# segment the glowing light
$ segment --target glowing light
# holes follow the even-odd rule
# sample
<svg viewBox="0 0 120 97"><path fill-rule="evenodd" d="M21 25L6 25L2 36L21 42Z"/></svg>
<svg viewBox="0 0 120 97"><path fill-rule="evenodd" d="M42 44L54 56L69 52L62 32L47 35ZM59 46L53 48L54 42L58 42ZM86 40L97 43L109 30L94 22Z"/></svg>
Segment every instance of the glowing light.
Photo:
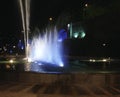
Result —
<svg viewBox="0 0 120 97"><path fill-rule="evenodd" d="M85 32L81 32L81 38L84 38L86 36Z"/></svg>
<svg viewBox="0 0 120 97"><path fill-rule="evenodd" d="M32 62L31 58L28 58L28 62Z"/></svg>
<svg viewBox="0 0 120 97"><path fill-rule="evenodd" d="M6 68L9 69L10 69L10 65L6 65Z"/></svg>
<svg viewBox="0 0 120 97"><path fill-rule="evenodd" d="M44 65L42 63L38 63L38 65Z"/></svg>
<svg viewBox="0 0 120 97"><path fill-rule="evenodd" d="M106 62L107 62L107 59L104 59L101 61Z"/></svg>
<svg viewBox="0 0 120 97"><path fill-rule="evenodd" d="M110 62L112 60L109 58L105 58L101 59L89 59L90 62Z"/></svg>
<svg viewBox="0 0 120 97"><path fill-rule="evenodd" d="M48 63L49 65L49 63L54 65L62 67L64 66L62 61L61 52L61 43L58 42L58 36L56 28L52 31L47 31L46 29L45 35L40 36L42 35L37 36L39 37L34 37L29 47L30 47L29 50L29 57L31 61L32 59L32 62L38 61L39 63L39 61L43 62L43 64L44 66L44 63ZM33 71L35 68L32 68Z"/></svg>
<svg viewBox="0 0 120 97"><path fill-rule="evenodd" d="M59 64L60 67L64 67L64 64L62 63Z"/></svg>
<svg viewBox="0 0 120 97"><path fill-rule="evenodd" d="M16 48L16 46L13 46L13 48Z"/></svg>
<svg viewBox="0 0 120 97"><path fill-rule="evenodd" d="M91 61L95 62L97 60L94 59Z"/></svg>
<svg viewBox="0 0 120 97"><path fill-rule="evenodd" d="M67 39L67 33L65 29L61 29L58 33L58 41L61 42L65 39Z"/></svg>
<svg viewBox="0 0 120 97"><path fill-rule="evenodd" d="M88 7L88 4L85 4L85 7Z"/></svg>
<svg viewBox="0 0 120 97"><path fill-rule="evenodd" d="M11 60L8 61L11 63L15 62L11 59Z"/></svg>
<svg viewBox="0 0 120 97"><path fill-rule="evenodd" d="M75 34L74 32L74 38L78 38L79 34L77 31Z"/></svg>
<svg viewBox="0 0 120 97"><path fill-rule="evenodd" d="M67 27L70 28L70 24L68 24Z"/></svg>
<svg viewBox="0 0 120 97"><path fill-rule="evenodd" d="M106 46L106 44L104 43L101 45Z"/></svg>
<svg viewBox="0 0 120 97"><path fill-rule="evenodd" d="M54 19L50 17L49 20L52 21Z"/></svg>
<svg viewBox="0 0 120 97"><path fill-rule="evenodd" d="M81 32L74 32L73 36L75 37L73 38L84 38L86 35L87 34L83 31L79 31Z"/></svg>
<svg viewBox="0 0 120 97"><path fill-rule="evenodd" d="M88 61L92 62L96 62L96 60L95 59L91 59Z"/></svg>
<svg viewBox="0 0 120 97"><path fill-rule="evenodd" d="M24 46L22 46L21 48L23 51L24 47Z"/></svg>
<svg viewBox="0 0 120 97"><path fill-rule="evenodd" d="M88 60L91 62L92 62L92 59Z"/></svg>

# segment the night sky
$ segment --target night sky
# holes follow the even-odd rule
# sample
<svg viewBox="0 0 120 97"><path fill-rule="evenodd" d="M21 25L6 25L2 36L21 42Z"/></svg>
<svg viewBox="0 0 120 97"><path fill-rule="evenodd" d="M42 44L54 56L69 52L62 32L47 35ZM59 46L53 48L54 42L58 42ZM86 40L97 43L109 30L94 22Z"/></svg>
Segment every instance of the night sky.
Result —
<svg viewBox="0 0 120 97"><path fill-rule="evenodd" d="M39 26L41 26L48 23L48 21L49 17L53 17L53 19L57 19L57 18L61 13L63 10L69 7L72 7L76 5L77 3L77 6L80 2L79 0L75 1L76 2L65 0L31 0L30 18L30 27L33 28ZM9 39L7 38L12 38L12 37L16 38L22 33L20 33L22 29L21 20L21 14L20 12L18 0L2 0L0 4L0 33L1 39L4 38L4 40ZM8 37L5 37L6 36Z"/></svg>
<svg viewBox="0 0 120 97"><path fill-rule="evenodd" d="M39 27L44 25L48 23L49 16L53 18L53 20L56 20L58 17L65 9L70 8L74 8L79 6L79 8L82 8L82 5L86 3L86 2L90 3L89 2L96 4L97 7L100 3L102 6L106 6L107 2L109 1L109 2L113 0L98 0L96 3L96 0L64 0L31 0L30 18L30 28L33 29L38 26ZM18 36L20 39L22 29L21 16L19 7L18 0L2 0L0 4L0 40L6 40L3 42L18 39Z"/></svg>

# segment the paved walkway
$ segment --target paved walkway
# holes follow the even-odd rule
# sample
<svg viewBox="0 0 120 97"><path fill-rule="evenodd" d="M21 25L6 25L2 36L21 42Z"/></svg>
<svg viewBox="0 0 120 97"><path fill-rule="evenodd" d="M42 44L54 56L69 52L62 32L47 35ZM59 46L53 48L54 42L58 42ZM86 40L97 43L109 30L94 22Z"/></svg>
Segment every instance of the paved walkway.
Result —
<svg viewBox="0 0 120 97"><path fill-rule="evenodd" d="M64 83L62 82L64 81L58 81L60 82L56 82L49 84L42 84L38 83L34 84L30 83L19 83L15 82L17 83L9 82L0 82L0 97L120 97L120 87L116 86L112 87L93 86L81 85L68 85Z"/></svg>

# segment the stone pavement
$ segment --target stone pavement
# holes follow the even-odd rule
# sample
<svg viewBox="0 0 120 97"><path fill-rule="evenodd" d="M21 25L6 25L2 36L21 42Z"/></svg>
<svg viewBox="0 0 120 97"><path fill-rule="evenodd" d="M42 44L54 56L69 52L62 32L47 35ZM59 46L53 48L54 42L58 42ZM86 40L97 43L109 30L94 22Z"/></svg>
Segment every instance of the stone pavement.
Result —
<svg viewBox="0 0 120 97"><path fill-rule="evenodd" d="M18 82L0 82L0 97L120 97L120 87L118 86L88 86L88 85L68 84L64 83L64 81L58 81L56 82L47 84L35 83L26 83L20 82L22 83Z"/></svg>

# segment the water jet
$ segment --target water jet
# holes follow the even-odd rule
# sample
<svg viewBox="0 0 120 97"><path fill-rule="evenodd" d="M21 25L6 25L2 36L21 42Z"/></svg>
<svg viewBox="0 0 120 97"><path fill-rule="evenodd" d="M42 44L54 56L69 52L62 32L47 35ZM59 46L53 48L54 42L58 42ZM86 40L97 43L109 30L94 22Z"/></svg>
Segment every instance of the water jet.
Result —
<svg viewBox="0 0 120 97"><path fill-rule="evenodd" d="M63 67L64 65L63 61L62 60L62 53L61 49L62 47L60 43L58 41L58 32L56 27L52 28L54 29L50 28L46 29L46 31L42 33L44 34L42 35L38 35L34 36L31 43L27 42L29 41L29 35L30 27L29 29L30 21L30 0L24 0L26 1L20 0L19 1L20 8L21 12L22 22L24 37L25 49L25 56L27 61L30 61L35 63L37 62L39 66L40 63L44 64L55 65L59 67ZM32 65L28 64L26 65L27 69L28 70L34 70Z"/></svg>

